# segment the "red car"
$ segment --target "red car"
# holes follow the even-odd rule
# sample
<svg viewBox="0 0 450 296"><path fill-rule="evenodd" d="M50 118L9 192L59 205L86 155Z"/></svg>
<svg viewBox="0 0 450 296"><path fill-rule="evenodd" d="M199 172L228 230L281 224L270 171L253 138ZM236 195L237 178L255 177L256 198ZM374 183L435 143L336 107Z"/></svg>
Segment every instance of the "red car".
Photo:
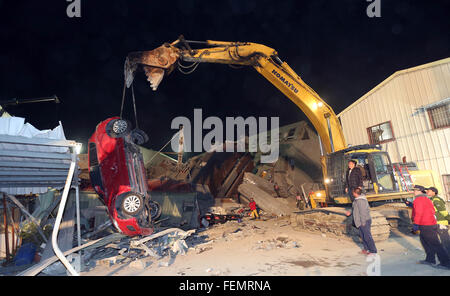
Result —
<svg viewBox="0 0 450 296"><path fill-rule="evenodd" d="M118 117L112 117L98 124L94 133L89 140L88 145L89 172L92 185L94 189L107 206L109 215L115 227L121 232L129 236L142 235L150 235L153 231L153 222L162 213L158 204L150 200L145 169L141 152L136 144L141 145L149 139L143 131L137 129L132 130L129 122Z"/></svg>

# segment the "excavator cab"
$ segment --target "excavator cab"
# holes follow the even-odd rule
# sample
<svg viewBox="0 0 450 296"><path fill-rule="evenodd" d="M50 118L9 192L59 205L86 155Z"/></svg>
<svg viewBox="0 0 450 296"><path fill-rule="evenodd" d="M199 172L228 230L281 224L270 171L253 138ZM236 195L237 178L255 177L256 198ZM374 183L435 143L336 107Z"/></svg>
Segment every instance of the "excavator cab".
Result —
<svg viewBox="0 0 450 296"><path fill-rule="evenodd" d="M334 203L341 204L352 203L345 192L346 184L346 176L348 168L348 161L353 160L357 163L356 166L361 170L363 179L363 188L367 196L388 193L394 193L399 191L395 177L391 161L387 152L382 151L380 147L375 145L361 145L359 146L351 147L331 154L326 157L327 167L325 182L328 194Z"/></svg>

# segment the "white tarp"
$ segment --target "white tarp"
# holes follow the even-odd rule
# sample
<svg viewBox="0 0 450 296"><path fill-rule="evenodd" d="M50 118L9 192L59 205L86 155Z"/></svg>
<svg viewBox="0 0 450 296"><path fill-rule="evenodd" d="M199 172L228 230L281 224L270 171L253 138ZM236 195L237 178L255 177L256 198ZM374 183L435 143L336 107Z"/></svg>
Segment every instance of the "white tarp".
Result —
<svg viewBox="0 0 450 296"><path fill-rule="evenodd" d="M29 123L25 123L25 119L20 117L0 117L0 191L13 195L36 193L44 193L48 191L49 184L55 185L56 180L62 180L68 173L62 169L46 168L46 166L54 167L60 165L65 165L69 166L71 158L66 156L71 152L67 145L52 145L55 143L67 143L61 123L52 130L39 130ZM23 186L18 185L16 180L23 179ZM33 162L34 167L27 165L31 162ZM26 164L24 167L20 167L20 163ZM7 180L11 180L11 184L9 187ZM48 175L55 175L54 180ZM41 179L43 180L42 184L38 184ZM33 177L31 179L25 176ZM54 155L61 155L61 157Z"/></svg>
<svg viewBox="0 0 450 296"><path fill-rule="evenodd" d="M29 123L25 123L25 119L20 117L0 117L0 134L6 135L17 136L23 136L29 138L37 137L38 138L56 139L61 140L66 140L62 126L60 121L58 126L52 130L39 130Z"/></svg>

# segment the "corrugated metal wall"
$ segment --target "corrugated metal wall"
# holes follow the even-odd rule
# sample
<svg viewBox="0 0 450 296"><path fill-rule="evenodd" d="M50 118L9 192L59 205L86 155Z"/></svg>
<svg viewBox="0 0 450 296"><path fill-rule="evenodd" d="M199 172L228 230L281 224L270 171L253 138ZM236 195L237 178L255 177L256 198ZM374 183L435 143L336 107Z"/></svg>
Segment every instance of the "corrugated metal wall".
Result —
<svg viewBox="0 0 450 296"><path fill-rule="evenodd" d="M445 128L433 130L426 111L419 108L429 104L443 100L450 97L450 57L436 62L397 72L384 81L367 94L339 114L347 143L352 145L365 144L369 142L367 128L391 120L395 140L381 145L389 152L393 162L401 162L403 156L406 156L407 160L416 162L420 169L437 171L441 177L441 182L444 188L442 176L450 173L450 128Z"/></svg>

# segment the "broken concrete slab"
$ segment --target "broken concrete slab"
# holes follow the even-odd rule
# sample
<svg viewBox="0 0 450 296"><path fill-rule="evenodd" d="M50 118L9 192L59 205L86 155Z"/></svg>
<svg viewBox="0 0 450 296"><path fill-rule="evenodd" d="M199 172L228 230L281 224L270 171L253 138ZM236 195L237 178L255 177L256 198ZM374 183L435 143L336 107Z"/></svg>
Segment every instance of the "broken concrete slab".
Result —
<svg viewBox="0 0 450 296"><path fill-rule="evenodd" d="M241 184L251 184L256 186L267 193L268 194L273 197L277 196L276 190L275 192L274 184L265 179L258 176L254 174L246 172L245 174L244 172L243 183Z"/></svg>
<svg viewBox="0 0 450 296"><path fill-rule="evenodd" d="M250 184L244 184L239 185L238 190L242 195L248 199L253 198L258 206L265 212L279 216L284 215L290 215L296 209L289 205L285 199L275 198L267 193L267 192L260 188L256 185Z"/></svg>

